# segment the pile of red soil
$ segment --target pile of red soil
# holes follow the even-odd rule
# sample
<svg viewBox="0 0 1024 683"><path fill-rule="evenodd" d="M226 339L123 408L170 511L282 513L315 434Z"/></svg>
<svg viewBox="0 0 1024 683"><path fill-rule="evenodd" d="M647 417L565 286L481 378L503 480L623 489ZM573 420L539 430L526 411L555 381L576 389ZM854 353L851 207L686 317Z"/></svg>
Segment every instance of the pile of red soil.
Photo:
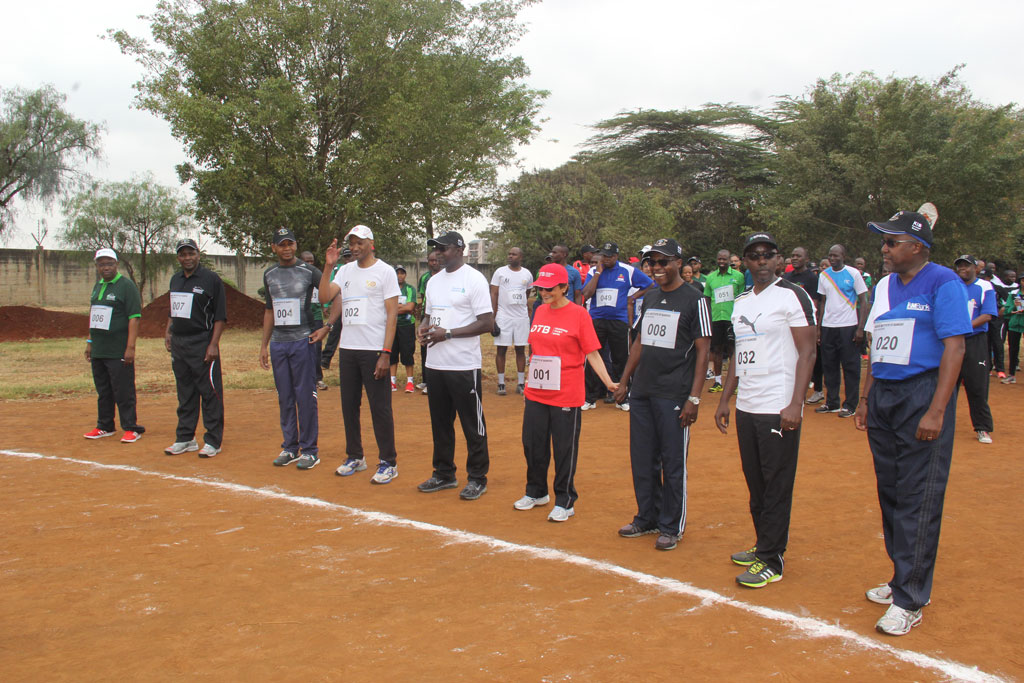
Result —
<svg viewBox="0 0 1024 683"><path fill-rule="evenodd" d="M224 284L228 322L228 327L235 329L262 329L265 306L264 302L249 297L228 284ZM169 293L165 293L155 299L143 309L140 336L145 337L163 337L165 332L170 309L170 302Z"/></svg>
<svg viewBox="0 0 1024 683"><path fill-rule="evenodd" d="M57 312L26 306L0 306L0 341L19 341L36 338L57 338L80 337L84 340L88 334L88 316L84 314ZM263 302L249 297L225 283L225 292L229 327L235 329L261 329L265 306ZM163 337L169 313L169 294L165 293L143 309L140 337Z"/></svg>

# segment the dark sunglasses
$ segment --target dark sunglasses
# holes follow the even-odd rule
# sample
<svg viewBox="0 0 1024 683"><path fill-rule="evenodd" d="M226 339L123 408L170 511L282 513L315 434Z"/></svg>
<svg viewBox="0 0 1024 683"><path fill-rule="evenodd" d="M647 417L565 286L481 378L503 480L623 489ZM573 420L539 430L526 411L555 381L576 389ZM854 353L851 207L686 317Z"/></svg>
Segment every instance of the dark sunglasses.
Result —
<svg viewBox="0 0 1024 683"><path fill-rule="evenodd" d="M559 286L557 285L556 285L552 287L538 287L537 289L541 291L547 292L551 292Z"/></svg>
<svg viewBox="0 0 1024 683"><path fill-rule="evenodd" d="M771 251L751 251L744 254L744 258L754 261L768 260L777 257L780 252L773 250Z"/></svg>
<svg viewBox="0 0 1024 683"><path fill-rule="evenodd" d="M651 258L647 260L653 265L651 266L657 265L661 267L666 267L672 263L674 263L674 259L670 259L666 258L656 259Z"/></svg>
<svg viewBox="0 0 1024 683"><path fill-rule="evenodd" d="M916 241L912 239L896 240L889 238L884 238L880 241L882 245L891 249L895 247L897 244Z"/></svg>

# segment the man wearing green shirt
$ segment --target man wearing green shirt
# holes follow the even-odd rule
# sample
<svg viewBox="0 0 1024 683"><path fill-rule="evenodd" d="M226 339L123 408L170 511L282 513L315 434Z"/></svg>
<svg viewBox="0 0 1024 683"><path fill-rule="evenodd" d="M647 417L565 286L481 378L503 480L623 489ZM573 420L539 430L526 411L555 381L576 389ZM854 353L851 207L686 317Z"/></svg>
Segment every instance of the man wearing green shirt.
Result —
<svg viewBox="0 0 1024 683"><path fill-rule="evenodd" d="M414 315L416 304L416 289L406 282L407 273L405 267L398 264L395 268L400 290L398 301L396 333L391 352L391 391L397 391L397 369L399 361L405 366L406 374L405 393L411 393L415 391L414 380L415 330L416 325Z"/></svg>
<svg viewBox="0 0 1024 683"><path fill-rule="evenodd" d="M96 283L90 297L90 336L86 343L85 357L91 364L94 382L98 396L97 404L98 416L96 428L83 435L89 439L97 439L114 435L114 412L116 404L124 434L121 443L131 443L140 439L146 428L137 423L134 358L136 341L141 317L141 297L134 283L117 272L118 257L113 250L104 248L97 251L94 258L100 281Z"/></svg>
<svg viewBox="0 0 1024 683"><path fill-rule="evenodd" d="M706 282L706 277L701 273L702 263L698 256L694 255L688 259L687 263L691 268L693 281L698 282L703 286Z"/></svg>
<svg viewBox="0 0 1024 683"><path fill-rule="evenodd" d="M428 269L420 276L418 289L419 297L419 303L416 311L414 315L417 320L422 320L423 311L425 306L425 296L427 283L431 276L437 273L441 270L441 265L434 251L430 250L427 259ZM422 375L424 379L416 388L420 388L425 395L427 390L425 381L425 374L427 351L427 345L420 344Z"/></svg>
<svg viewBox="0 0 1024 683"><path fill-rule="evenodd" d="M711 354L713 364L714 382L709 391L714 394L723 391L721 379L723 355L731 357L733 349L733 333L731 321L734 298L745 290L745 280L744 275L730 266L731 251L723 249L717 253L716 261L719 268L706 275L704 293L711 301L712 323Z"/></svg>

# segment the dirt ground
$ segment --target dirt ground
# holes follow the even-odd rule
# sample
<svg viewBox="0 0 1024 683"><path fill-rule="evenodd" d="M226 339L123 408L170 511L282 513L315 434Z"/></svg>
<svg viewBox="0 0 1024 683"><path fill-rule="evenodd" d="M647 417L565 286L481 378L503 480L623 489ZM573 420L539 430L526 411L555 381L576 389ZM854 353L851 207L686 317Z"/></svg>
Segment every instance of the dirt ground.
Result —
<svg viewBox="0 0 1024 683"><path fill-rule="evenodd" d="M653 536L622 540L614 532L635 513L628 461L628 415L605 405L583 416L576 516L564 525L546 522L547 509L518 512L510 504L524 493L521 398L495 396L491 385L484 400L492 462L487 494L475 502L460 501L455 490L423 495L414 486L430 475L430 438L426 396L395 393L400 476L388 486L370 486L369 471L344 479L334 476L345 445L336 388L320 396L322 465L308 472L270 466L280 440L275 393L263 391L229 393L224 453L211 460L161 454L174 437L175 399L170 393L140 396L140 420L149 430L137 444L81 439L95 421L94 399L0 403L0 522L4 530L0 553L0 670L9 681L204 678L210 680L667 680L733 680L779 676L786 680L924 681L968 677L970 669L942 668L946 661L982 670L973 677L1022 678L1024 663L1017 637L1024 592L1011 552L1022 540L1020 389L993 382L994 445L981 445L974 440L963 395L933 596L921 626L901 639L882 637L872 627L884 609L865 600L863 590L889 579L867 442L850 421L806 411L785 580L755 592L737 587L728 554L748 547L753 538L734 434L719 435L711 420L717 397L708 396L691 439L687 533L674 552L655 552ZM364 438L371 463L376 461L369 416L364 409ZM46 459L19 457L11 451L44 454ZM466 456L460 435L457 463ZM91 467L90 462L136 469Z"/></svg>

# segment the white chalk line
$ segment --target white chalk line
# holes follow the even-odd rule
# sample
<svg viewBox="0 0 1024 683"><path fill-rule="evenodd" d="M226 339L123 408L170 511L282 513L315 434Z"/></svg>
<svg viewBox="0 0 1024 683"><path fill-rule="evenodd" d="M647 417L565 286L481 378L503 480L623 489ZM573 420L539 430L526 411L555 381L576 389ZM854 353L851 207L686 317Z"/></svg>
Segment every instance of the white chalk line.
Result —
<svg viewBox="0 0 1024 683"><path fill-rule="evenodd" d="M934 670L955 680L983 683L1003 682L1004 679L974 667L899 648L816 618L799 616L782 610L750 604L674 579L656 576L558 549L510 542L489 536L397 516L389 513L364 510L307 496L298 496L266 488L257 488L235 483L150 471L134 466L102 463L74 458L0 449L0 454L30 460L46 460L70 463L98 469L120 471L289 502L309 507L341 512L368 522L429 532L443 537L453 543L482 545L496 551L525 554L530 557L580 566L597 572L616 576L666 592L698 599L705 605L720 605L734 608L788 626L809 638L834 638L863 649L882 652L898 660L920 668Z"/></svg>

